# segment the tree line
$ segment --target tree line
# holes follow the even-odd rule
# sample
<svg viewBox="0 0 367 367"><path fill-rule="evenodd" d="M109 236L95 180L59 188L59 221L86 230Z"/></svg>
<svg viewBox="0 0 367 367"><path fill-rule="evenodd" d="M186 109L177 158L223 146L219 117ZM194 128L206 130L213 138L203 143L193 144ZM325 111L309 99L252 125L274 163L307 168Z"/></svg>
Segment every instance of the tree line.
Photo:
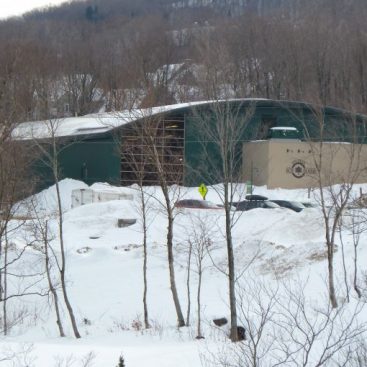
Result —
<svg viewBox="0 0 367 367"><path fill-rule="evenodd" d="M367 106L367 73L364 61L367 53L366 27L365 22L366 10L361 1L301 1L295 2L228 1L194 2L174 2L166 1L145 3L115 2L83 4L83 15L80 19L51 15L55 12L67 11L68 7L57 8L31 13L21 18L10 19L0 23L0 98L16 101L14 112L18 121L41 119L71 115L77 116L101 110L109 111L166 104L227 96L235 97L260 97L284 100L318 100L320 104L351 108L363 113ZM227 4L232 7L234 3L246 10L232 14L216 11ZM105 15L115 7L127 10L114 16ZM82 7L80 2L68 4L71 9ZM134 15L129 11L135 7L141 10ZM215 86L209 82L215 78Z"/></svg>

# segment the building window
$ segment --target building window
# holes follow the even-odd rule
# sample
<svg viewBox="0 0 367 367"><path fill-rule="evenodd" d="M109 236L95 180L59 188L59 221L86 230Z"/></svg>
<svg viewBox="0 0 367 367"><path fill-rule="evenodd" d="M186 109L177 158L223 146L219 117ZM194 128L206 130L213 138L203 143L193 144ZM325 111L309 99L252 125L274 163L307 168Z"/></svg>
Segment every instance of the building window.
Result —
<svg viewBox="0 0 367 367"><path fill-rule="evenodd" d="M268 138L269 132L269 131L271 128L276 126L276 117L271 115L263 115L260 123L256 138L258 140L264 140Z"/></svg>
<svg viewBox="0 0 367 367"><path fill-rule="evenodd" d="M134 125L126 126L122 140L121 163L121 185L129 185L142 182L145 185L158 185L160 182L160 175L164 175L165 181L169 184L182 184L183 180L185 160L184 149L184 116L167 116L163 118L154 120L141 121ZM163 173L158 171L163 168ZM145 128L143 124L147 124Z"/></svg>

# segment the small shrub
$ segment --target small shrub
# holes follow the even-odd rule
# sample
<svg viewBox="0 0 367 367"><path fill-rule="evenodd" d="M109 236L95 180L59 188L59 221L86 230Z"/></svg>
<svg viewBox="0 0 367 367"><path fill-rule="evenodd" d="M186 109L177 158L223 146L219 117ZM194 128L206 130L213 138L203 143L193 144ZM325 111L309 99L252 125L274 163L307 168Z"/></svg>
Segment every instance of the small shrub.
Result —
<svg viewBox="0 0 367 367"><path fill-rule="evenodd" d="M120 355L118 363L119 364L115 367L125 367L125 362L123 356L124 355Z"/></svg>
<svg viewBox="0 0 367 367"><path fill-rule="evenodd" d="M138 316L137 318L133 320L131 324L131 328L136 331L141 331L143 328L143 324L141 320L140 320Z"/></svg>
<svg viewBox="0 0 367 367"><path fill-rule="evenodd" d="M83 318L83 321L84 325L89 326L92 324L91 320L90 320L87 318Z"/></svg>

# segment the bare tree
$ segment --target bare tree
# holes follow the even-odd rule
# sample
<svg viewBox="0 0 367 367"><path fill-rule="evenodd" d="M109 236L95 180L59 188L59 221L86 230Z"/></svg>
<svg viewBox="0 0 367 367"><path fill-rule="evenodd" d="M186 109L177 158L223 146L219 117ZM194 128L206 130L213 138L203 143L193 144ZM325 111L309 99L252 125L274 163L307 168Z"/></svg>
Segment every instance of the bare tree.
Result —
<svg viewBox="0 0 367 367"><path fill-rule="evenodd" d="M11 134L15 126L4 126L3 132L8 135L2 135L0 139L0 290L0 302L2 303L3 319L3 332L6 335L10 329L10 323L8 323L8 300L15 297L30 294L32 291L29 284L15 292L14 289L8 290L9 281L16 284L16 279L33 278L37 278L38 273L27 269L16 271L11 267L21 262L24 254L30 244L26 243L18 248L14 248L12 238L15 234L25 223L27 219L27 213L20 215L19 211L20 207L19 201L29 194L30 194L33 188L33 178L29 170L29 166L32 160L32 151L16 142L11 140Z"/></svg>
<svg viewBox="0 0 367 367"><path fill-rule="evenodd" d="M351 347L355 347L360 336L365 335L366 331L366 325L359 322L359 317L363 311L364 305L358 302L349 308L347 303L341 305L335 310L331 304L325 301L320 304L312 305L310 304L316 300L307 300L304 291L304 286L297 286L297 288L288 285L285 291L285 299L277 300L279 308L280 321L277 322L280 328L278 333L280 342L280 348L283 353L283 360L287 359L293 366L317 366L326 365L333 361L337 361L343 366L342 353ZM288 344L291 339L292 343Z"/></svg>
<svg viewBox="0 0 367 367"><path fill-rule="evenodd" d="M78 329L72 306L69 299L66 282L66 252L64 236L64 210L62 206L62 201L59 182L60 180L60 169L59 160L61 151L65 149L65 145L61 144L58 140L58 130L62 121L58 119L52 120L53 119L43 122L43 128L46 132L47 138L43 141L36 136L33 138L32 142L40 152L40 160L45 167L49 170L55 185L56 194L58 225L58 233L60 248L60 259L56 262L58 269L63 297L69 316L75 337L80 338L81 336ZM71 143L69 142L66 147Z"/></svg>
<svg viewBox="0 0 367 367"><path fill-rule="evenodd" d="M178 141L182 144L181 140L177 140L175 136L177 124L173 124L170 120L160 116L152 116L152 110L143 110L139 111L135 111L137 121L129 126L123 133L125 142L122 154L123 156L126 150L131 153L136 157L133 162L138 159L140 165L144 159L144 165L140 166L141 170L139 175L141 175L140 181L143 184L158 184L161 189L163 196L163 200L157 199L156 202L167 218L167 252L170 282L171 290L177 316L178 326L183 327L185 323L179 300L175 277L174 258L174 237L173 232L175 215L174 210L174 205L182 193L179 185L182 181L183 177L182 158L182 146L177 146ZM124 162L125 166L128 171L122 178L124 183L128 183L139 182L139 178L135 177L136 171L132 170L129 162Z"/></svg>
<svg viewBox="0 0 367 367"><path fill-rule="evenodd" d="M198 109L194 114L197 125L197 130L200 136L202 153L201 158L202 162L205 162L205 167L196 167L196 169L204 180L221 183L216 189L223 203L225 214L225 239L227 250L229 300L231 319L231 329L230 336L232 341L238 341L237 329L236 293L235 289L236 275L233 248L232 230L238 219L238 213L233 213L231 203L243 196L243 185L239 184L242 180L241 174L242 144L244 140L246 127L253 113L253 107L251 104L246 107L241 103L234 104L229 100L216 100L211 103L208 111L200 112Z"/></svg>
<svg viewBox="0 0 367 367"><path fill-rule="evenodd" d="M128 161L131 172L134 175L137 186L138 198L139 202L138 209L141 219L141 227L143 235L143 296L144 322L145 328L150 328L147 297L148 285L147 269L148 257L148 229L154 218L153 213L152 201L154 193L145 189L144 185L144 178L146 175L146 169L149 164L148 156L136 154L136 145L124 144L123 140L118 135L117 139L122 152L122 159ZM140 135L139 127L136 127L136 133L139 138Z"/></svg>
<svg viewBox="0 0 367 367"><path fill-rule="evenodd" d="M359 285L358 278L358 253L360 242L360 237L362 233L366 230L364 221L363 220L362 224L358 215L352 217L352 221L351 225L352 227L353 249L354 254L353 261L353 287L358 296L358 298L362 298L362 293Z"/></svg>
<svg viewBox="0 0 367 367"><path fill-rule="evenodd" d="M346 264L345 251L345 244L343 236L343 218L341 218L339 223L338 225L339 239L341 246L342 253L342 257L343 275L347 302L350 302L350 289L348 279L347 268Z"/></svg>
<svg viewBox="0 0 367 367"><path fill-rule="evenodd" d="M143 240L143 284L144 282L143 294L144 321L145 328L150 328L149 318L147 297L148 287L147 270L148 256L148 230L149 226L152 222L152 217L150 216L151 208L149 205L149 201L151 198L150 194L146 193L143 187L142 182L139 182L138 187L139 196L140 204L140 210L142 222Z"/></svg>
<svg viewBox="0 0 367 367"><path fill-rule="evenodd" d="M0 351L0 362L12 362L12 365L23 366L34 366L33 362L34 362L35 358L33 354L34 348L33 344L27 344L25 343L13 348L9 347L2 347Z"/></svg>
<svg viewBox="0 0 367 367"><path fill-rule="evenodd" d="M335 309L338 305L335 289L334 272L334 254L336 250L336 238L341 221L348 204L351 200L353 187L366 173L366 166L363 159L363 147L360 140L360 136L366 129L365 122L359 121L356 114L346 113L341 117L333 120L335 127L333 131L326 127L332 117L327 115L327 109L316 103L308 109L313 121L300 121L304 128L305 139L308 144L310 155L308 163L313 168L309 174L310 186L318 187L314 198L320 203L325 231L325 240L328 262L328 277L330 301ZM336 165L340 156L347 162L346 167L342 169ZM330 141L340 141L340 143L330 143Z"/></svg>
<svg viewBox="0 0 367 367"><path fill-rule="evenodd" d="M359 302L353 305L345 303L336 309L332 307L327 296L316 300L306 296L306 290L307 282L302 283L298 281L279 284L272 287L265 279L253 278L248 274L247 281L239 286L238 292L239 306L239 318L246 329L247 340L240 343L232 343L216 353L211 352L209 360L213 363L225 366L249 366L254 367L273 366L309 367L322 366L348 366L360 345L360 341L366 334L366 324L360 321L365 306Z"/></svg>
<svg viewBox="0 0 367 367"><path fill-rule="evenodd" d="M35 242L34 247L38 249L42 252L44 260L44 264L49 290L51 294L56 316L56 323L59 331L60 337L66 337L63 326L61 314L59 296L57 290L57 283L53 279L52 273L53 265L53 261L57 261L57 257L51 245L51 241L55 239L55 236L52 236L51 231L49 227L49 218L43 216L37 211L36 203L32 202L33 211L32 209L33 221L32 219L33 225L32 232Z"/></svg>
<svg viewBox="0 0 367 367"><path fill-rule="evenodd" d="M278 286L274 289L250 275L246 273L246 282L241 282L237 285L238 295L238 317L246 332L246 341L239 343L228 345L229 349L214 357L223 365L256 367L265 366L277 366L272 356L277 347L277 337L274 325L276 322L276 301L280 296Z"/></svg>
<svg viewBox="0 0 367 367"><path fill-rule="evenodd" d="M188 237L187 241L188 245L189 263L192 256L196 267L192 268L190 263L188 268L196 273L198 278L197 283L196 301L197 305L197 334L196 338L200 339L204 338L202 331L202 324L201 320L202 316L202 305L201 301L202 281L204 272L207 268L207 264L205 262L206 257L208 257L208 252L212 250L213 244L211 237L212 228L213 228L210 216L201 216L199 212L196 216L194 213L190 213L190 223ZM187 319L189 319L188 315Z"/></svg>
<svg viewBox="0 0 367 367"><path fill-rule="evenodd" d="M352 281L352 285L354 290L359 298L363 297L362 296L362 292L360 287L358 278L358 274L360 270L359 263L359 251L361 236L366 230L366 220L364 214L361 210L365 205L363 196L358 199L353 200L352 205L354 204L356 207L345 214L344 222L342 227L340 229L340 239L343 249L345 242L343 236L341 232L343 230L351 236L353 249L353 260ZM343 255L343 263L344 271L346 274L346 269L344 257L344 252ZM349 294L347 291L347 297L349 300Z"/></svg>
<svg viewBox="0 0 367 367"><path fill-rule="evenodd" d="M187 253L187 270L186 283L187 297L187 301L186 320L186 326L189 326L190 324L191 303L191 295L190 284L191 272L192 252L192 244L193 243L189 242L189 247Z"/></svg>

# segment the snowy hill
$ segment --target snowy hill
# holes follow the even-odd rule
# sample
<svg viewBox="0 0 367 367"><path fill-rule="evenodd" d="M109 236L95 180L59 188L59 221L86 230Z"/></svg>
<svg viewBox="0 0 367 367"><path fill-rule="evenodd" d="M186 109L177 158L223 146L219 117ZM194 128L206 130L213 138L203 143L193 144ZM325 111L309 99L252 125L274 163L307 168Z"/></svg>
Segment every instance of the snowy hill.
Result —
<svg viewBox="0 0 367 367"><path fill-rule="evenodd" d="M161 208L162 194L158 188L149 187L150 203L148 237L148 288L147 297L151 329L145 330L143 326L143 272L142 226L137 189L130 188L135 200L119 200L90 204L71 209L71 190L87 187L84 183L65 179L60 184L64 213L64 225L67 287L82 338L74 340L66 309L61 308L67 338L59 338L51 298L34 294L9 300L9 318L15 322L7 337L2 337L0 352L6 366L116 366L122 353L127 367L154 366L196 367L202 365L204 360L222 357L221 349L225 348L231 360L232 347L226 338L227 326L220 328L214 326L212 318L229 316L226 270L226 250L223 234L224 210L176 209L174 232L176 277L181 304L185 314L188 302L187 289L188 241L199 228L204 228L211 241L210 256L205 256L202 289L202 318L204 339L196 340L196 298L197 276L194 259L191 270L191 326L177 329L175 312L169 284L166 243L166 217ZM234 213L235 225L233 231L236 265L238 275L239 321L251 332L251 327L246 320L246 309L254 313L252 321L257 320L256 311L260 302L279 300L278 313L291 289L302 294L311 306L327 307L327 268L323 221L320 207L305 209L299 213L284 209L259 209ZM13 230L9 233L13 247L9 256L14 256L27 243L32 243L19 260L8 268L9 273L23 272L24 277L10 283L8 293L28 290L43 294L48 284L43 272L43 255L34 239L34 213L28 210L29 218L18 229L19 221L11 221ZM24 214L30 203L48 220L51 242L54 250L59 252L55 187L51 187L22 203L20 210ZM307 201L307 190L270 190L255 187L255 193L264 194L273 199L278 198ZM348 285L351 287L354 255L353 238L346 228L343 232ZM336 259L337 294L341 303L345 301L341 245L338 240ZM363 244L366 233L362 233L358 254L360 267L358 273L363 288L361 271L365 271L367 250ZM182 198L201 198L196 188L181 188ZM138 221L130 227L118 228L117 221L122 218L134 218ZM354 307L360 307L351 288L351 301L345 312L353 313ZM219 203L220 199L214 188L209 188L208 200ZM104 184L95 184L92 189L120 190ZM315 357L325 339L322 333L311 359ZM360 185L354 189L357 196L360 188L367 190L367 185ZM362 323L366 318L360 311L356 317ZM294 306L289 297L287 302L290 310ZM313 320L315 328L320 321L316 316ZM336 365L331 359L322 365ZM266 333L265 342L271 335ZM39 275L27 277L30 273Z"/></svg>

